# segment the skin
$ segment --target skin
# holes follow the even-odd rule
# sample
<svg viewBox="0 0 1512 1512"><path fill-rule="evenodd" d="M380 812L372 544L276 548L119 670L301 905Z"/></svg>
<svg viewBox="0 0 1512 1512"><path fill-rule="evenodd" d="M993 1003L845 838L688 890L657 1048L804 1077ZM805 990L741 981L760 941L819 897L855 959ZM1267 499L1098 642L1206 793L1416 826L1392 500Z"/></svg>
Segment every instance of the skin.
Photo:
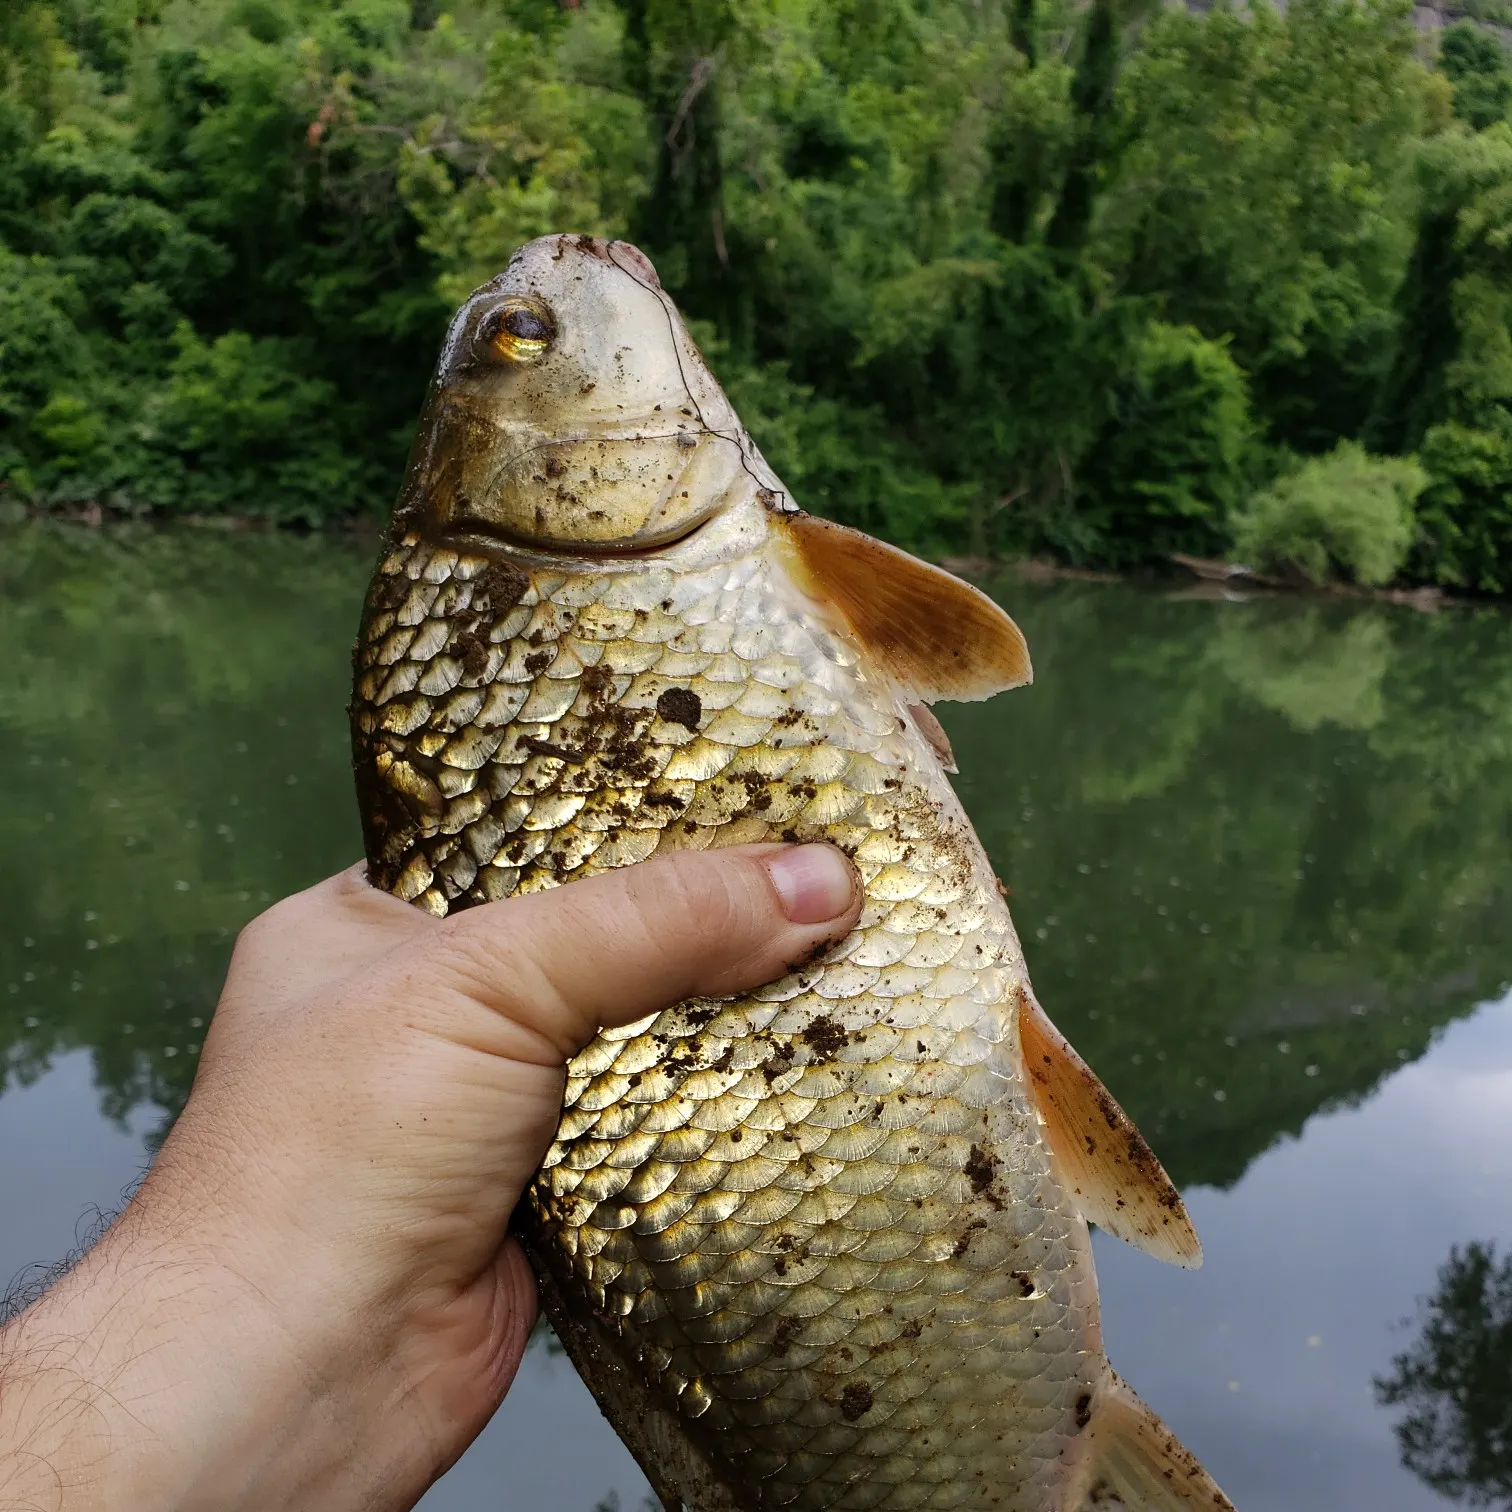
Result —
<svg viewBox="0 0 1512 1512"><path fill-rule="evenodd" d="M816 844L684 853L438 920L368 886L355 867L273 907L241 933L188 1103L142 1188L100 1243L58 1285L0 1332L0 1510L77 1512L87 1509L408 1509L471 1442L508 1391L538 1309L531 1272L508 1230L510 1214L547 1148L561 1112L565 1063L602 1028L632 1021L693 995L738 993L781 976L787 962L846 934L860 911L857 876L839 851Z"/></svg>

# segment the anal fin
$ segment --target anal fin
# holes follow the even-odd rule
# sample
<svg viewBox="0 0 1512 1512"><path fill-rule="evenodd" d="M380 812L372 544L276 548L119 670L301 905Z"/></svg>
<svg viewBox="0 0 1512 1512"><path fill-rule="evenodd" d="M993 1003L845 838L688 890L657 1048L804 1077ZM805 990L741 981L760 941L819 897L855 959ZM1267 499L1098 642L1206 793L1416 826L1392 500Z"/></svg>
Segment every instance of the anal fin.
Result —
<svg viewBox="0 0 1512 1512"><path fill-rule="evenodd" d="M1075 1488L1068 1512L1233 1512L1233 1505L1187 1448L1116 1374L1110 1373L1110 1384L1101 1392L1090 1423L1077 1445L1078 1461Z"/></svg>
<svg viewBox="0 0 1512 1512"><path fill-rule="evenodd" d="M1084 1218L1159 1259L1193 1269L1201 1265L1202 1247L1180 1196L1144 1138L1095 1075L1055 1027L1026 988L1019 989L1020 1040L1031 1090L1042 1119L1056 1174L1073 1195Z"/></svg>

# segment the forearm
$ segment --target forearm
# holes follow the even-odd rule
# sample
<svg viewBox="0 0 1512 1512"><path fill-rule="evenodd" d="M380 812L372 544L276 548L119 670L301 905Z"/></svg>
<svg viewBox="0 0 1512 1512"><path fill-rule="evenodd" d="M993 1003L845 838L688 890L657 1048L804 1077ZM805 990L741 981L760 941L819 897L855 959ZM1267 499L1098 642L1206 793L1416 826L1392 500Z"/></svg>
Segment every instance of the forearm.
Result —
<svg viewBox="0 0 1512 1512"><path fill-rule="evenodd" d="M348 1368L332 1370L349 1385L341 1395L326 1387L311 1341L290 1341L254 1286L190 1242L167 1243L131 1212L80 1265L0 1333L0 1512L100 1512L284 1507L331 1508L365 1505L360 1483L393 1467L382 1464L383 1447L364 1443L361 1428L371 1415L352 1395ZM383 1389L373 1371L358 1374L364 1390Z"/></svg>

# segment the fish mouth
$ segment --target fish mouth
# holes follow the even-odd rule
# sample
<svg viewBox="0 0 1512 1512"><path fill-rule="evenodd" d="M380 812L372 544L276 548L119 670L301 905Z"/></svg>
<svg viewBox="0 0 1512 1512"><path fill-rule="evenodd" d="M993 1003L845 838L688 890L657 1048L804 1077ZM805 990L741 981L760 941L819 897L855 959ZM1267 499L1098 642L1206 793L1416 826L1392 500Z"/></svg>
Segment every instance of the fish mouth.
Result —
<svg viewBox="0 0 1512 1512"><path fill-rule="evenodd" d="M680 546L696 537L710 525L717 511L712 509L701 517L689 522L680 522L676 529L647 539L603 543L535 539L487 521L473 519L452 523L441 533L446 544L453 549L495 557L502 553L541 562L556 562L576 560L645 560Z"/></svg>
<svg viewBox="0 0 1512 1512"><path fill-rule="evenodd" d="M674 430L655 436L636 426L629 434L559 437L517 450L503 460L475 468L471 479L464 465L451 475L438 475L429 492L434 529L448 538L542 560L640 558L678 546L718 513L723 500L722 478L709 479L710 462L722 473L707 445L713 434ZM466 437L458 437L446 460L461 454Z"/></svg>

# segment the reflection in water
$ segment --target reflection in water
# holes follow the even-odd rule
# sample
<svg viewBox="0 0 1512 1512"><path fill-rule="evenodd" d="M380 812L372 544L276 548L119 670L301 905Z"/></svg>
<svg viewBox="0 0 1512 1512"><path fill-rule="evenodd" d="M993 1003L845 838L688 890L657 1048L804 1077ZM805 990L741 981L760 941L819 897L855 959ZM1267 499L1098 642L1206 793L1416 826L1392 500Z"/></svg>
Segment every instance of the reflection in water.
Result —
<svg viewBox="0 0 1512 1512"><path fill-rule="evenodd" d="M1439 1273L1437 1292L1423 1304L1421 1331L1411 1348L1394 1359L1392 1374L1375 1382L1381 1403L1407 1410L1395 1428L1404 1464L1437 1492L1479 1506L1512 1506L1512 1255L1498 1263L1494 1246L1473 1241L1462 1251L1456 1246Z"/></svg>
<svg viewBox="0 0 1512 1512"><path fill-rule="evenodd" d="M1243 1185L1232 1197L1197 1194L1214 1264L1197 1276L1166 1277L1139 1255L1108 1254L1103 1270L1124 1369L1192 1421L1191 1442L1225 1479L1258 1435L1242 1503L1247 1512L1378 1512L1411 1491L1389 1450L1318 1432L1382 1363L1373 1322L1395 1302L1360 1315L1355 1351L1331 1361L1345 1306L1424 1237L1398 1197L1408 1167L1446 1240L1470 1219L1443 1204L1448 1154L1421 1171L1422 1141L1395 1148L1389 1191L1377 1136L1356 1150L1345 1136L1380 1108L1314 1123L1308 1139L1255 1159L1321 1109L1360 1101L1450 1022L1512 981L1512 621L1493 609L1427 615L1381 606L1278 600L1242 604L1172 600L1124 587L1000 583L995 588L1026 630L1036 659L1036 685L984 705L944 706L964 801L1007 884L1040 998L1145 1131L1180 1184ZM91 1100L136 1137L164 1125L181 1104L236 929L268 902L351 862L361 850L344 727L349 647L372 552L344 541L200 532L91 532L33 524L0 535L0 1094L0 1149L28 1151L0 1172L12 1264L58 1258L77 1212L62 1155L101 1139L83 1115ZM425 1501L439 1510L559 1501L585 1508L616 1484L622 1512L637 1512L644 1487L566 1365L536 1348L522 1405L494 1420L501 1461L469 1456ZM1257 1379L1269 1348L1277 1402L1292 1404L1304 1369L1324 1383L1301 1428L1265 1440ZM1454 1179L1470 1183L1492 1157L1456 1132ZM1394 1107L1431 1073L1432 1059L1400 1077L1378 1102ZM48 1240L34 1222L43 1181L61 1188ZM1240 1375L1245 1389L1203 1421L1201 1401ZM1356 1457L1334 1482L1302 1453ZM1475 1210L1486 1232L1511 1232L1487 1198ZM135 1167L128 1159L94 1194L110 1201ZM1378 1464L1391 1486L1359 1488L1349 1476ZM1393 1295L1420 1289L1439 1249ZM571 1425L573 1456L558 1451L559 1424ZM1350 1184L1374 1195L1351 1208Z"/></svg>
<svg viewBox="0 0 1512 1512"><path fill-rule="evenodd" d="M1257 1154L1326 1103L1357 1099L1426 1046L1433 1031L1512 979L1507 883L1512 875L1512 622L1496 611L1441 613L1280 600L1239 605L1176 601L1119 587L995 585L1027 631L1038 667L1035 687L988 703L942 708L961 765L960 792L1007 884L1041 999L1149 1136L1179 1183L1231 1184ZM0 653L10 674L0 690L0 898L10 927L0 936L0 1078L32 1079L62 1049L89 1047L106 1115L151 1103L170 1115L180 1106L235 930L268 901L349 863L360 851L346 746L347 655L370 552L340 541L199 531L103 533L34 525L0 533Z"/></svg>
<svg viewBox="0 0 1512 1512"><path fill-rule="evenodd" d="M1257 1154L1324 1105L1359 1100L1396 1066L1421 1054L1435 1029L1512 979L1512 771L1512 622L1496 611L1427 616L1395 608L1278 600L1238 604L1171 601L1125 589L1070 585L1032 596L1006 585L999 594L1023 623L1037 662L1034 688L987 705L945 706L944 717L962 763L961 794L1007 884L1040 1000L1148 1136L1178 1183L1232 1184Z"/></svg>
<svg viewBox="0 0 1512 1512"><path fill-rule="evenodd" d="M92 1050L102 1110L116 1121L143 1102L172 1114L181 1105L235 931L267 902L355 859L361 853L345 750L346 663L369 553L337 542L191 531L103 533L34 525L0 535L0 779L0 902L7 926L0 934L0 1083L32 1080L57 1053L81 1046Z"/></svg>
<svg viewBox="0 0 1512 1512"><path fill-rule="evenodd" d="M1273 615L1258 623L1244 614L1231 614L1221 621L1211 650L1216 665L1259 704L1280 714L1294 731L1309 733L1325 725L1367 731L1380 724L1387 713L1383 685L1394 656L1388 612L1376 607L1354 608L1342 620L1319 605L1306 604L1280 616Z"/></svg>

